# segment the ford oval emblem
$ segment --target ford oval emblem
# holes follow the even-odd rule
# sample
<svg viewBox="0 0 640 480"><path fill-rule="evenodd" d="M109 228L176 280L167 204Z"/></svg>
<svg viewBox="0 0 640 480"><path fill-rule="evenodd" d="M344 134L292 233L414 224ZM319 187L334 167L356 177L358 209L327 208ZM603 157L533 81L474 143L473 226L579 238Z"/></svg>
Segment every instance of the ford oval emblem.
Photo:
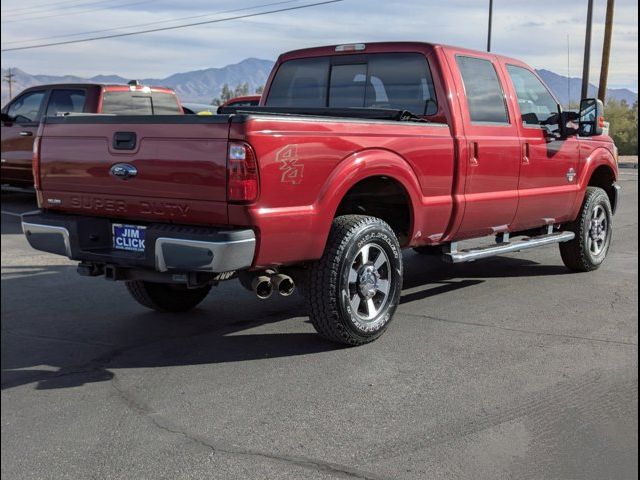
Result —
<svg viewBox="0 0 640 480"><path fill-rule="evenodd" d="M132 165L124 163L120 163L113 165L110 169L110 174L115 177L125 180L136 176L138 172L136 168Z"/></svg>

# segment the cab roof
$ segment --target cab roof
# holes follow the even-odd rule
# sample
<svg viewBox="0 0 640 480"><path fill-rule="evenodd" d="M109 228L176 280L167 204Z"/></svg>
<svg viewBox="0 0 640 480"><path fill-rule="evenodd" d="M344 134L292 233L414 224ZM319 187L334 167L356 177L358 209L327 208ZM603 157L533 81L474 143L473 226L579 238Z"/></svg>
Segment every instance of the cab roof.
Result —
<svg viewBox="0 0 640 480"><path fill-rule="evenodd" d="M125 84L109 84L85 82L86 83L78 82L70 82L68 83L58 83L35 85L27 88L23 91L46 88L48 89L91 88L104 88L105 90L118 91L132 90L132 86ZM147 88L154 92L175 94L174 90L167 87L141 85L133 86L134 91L142 90Z"/></svg>
<svg viewBox="0 0 640 480"><path fill-rule="evenodd" d="M407 41L397 41L393 42L358 42L347 44L333 45L307 48L290 51L280 55L279 62L302 58L321 56L330 56L375 53L417 52L428 54L438 49L447 50L454 50L461 53L466 53L481 57L490 58L498 58L504 61L519 63L523 63L519 60L490 52L464 48L438 43ZM343 51L338 51L338 47L348 47ZM347 49L358 45L361 49Z"/></svg>

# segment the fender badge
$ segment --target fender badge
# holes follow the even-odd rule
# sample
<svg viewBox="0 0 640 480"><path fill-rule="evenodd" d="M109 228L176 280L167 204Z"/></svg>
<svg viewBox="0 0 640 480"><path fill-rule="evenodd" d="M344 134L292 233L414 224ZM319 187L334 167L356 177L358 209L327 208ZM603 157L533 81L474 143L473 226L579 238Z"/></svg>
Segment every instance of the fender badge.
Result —
<svg viewBox="0 0 640 480"><path fill-rule="evenodd" d="M572 168L570 168L566 175L566 177L569 183L572 183L577 175L575 170Z"/></svg>

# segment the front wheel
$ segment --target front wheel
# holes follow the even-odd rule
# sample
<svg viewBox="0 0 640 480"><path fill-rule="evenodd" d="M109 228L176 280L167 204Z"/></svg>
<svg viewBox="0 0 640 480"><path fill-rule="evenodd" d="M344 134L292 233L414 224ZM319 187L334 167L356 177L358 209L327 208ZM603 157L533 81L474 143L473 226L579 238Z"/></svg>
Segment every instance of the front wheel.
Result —
<svg viewBox="0 0 640 480"><path fill-rule="evenodd" d="M373 341L384 333L397 307L402 287L402 256L397 237L387 223L378 218L358 215L344 215L334 220L325 251L322 258L313 264L309 271L307 295L311 322L320 335L333 341L349 345L359 345Z"/></svg>
<svg viewBox="0 0 640 480"><path fill-rule="evenodd" d="M181 285L174 285L137 280L124 282L128 291L135 300L142 305L148 308L160 311L173 312L184 312L192 309L202 302L212 288L210 285L191 289Z"/></svg>
<svg viewBox="0 0 640 480"><path fill-rule="evenodd" d="M605 259L611 244L612 234L612 211L609 198L603 189L596 187L587 187L585 198L578 218L568 226L568 230L575 232L575 238L569 242L561 243L560 248L561 256L564 263L571 270L583 272L591 271L599 268Z"/></svg>

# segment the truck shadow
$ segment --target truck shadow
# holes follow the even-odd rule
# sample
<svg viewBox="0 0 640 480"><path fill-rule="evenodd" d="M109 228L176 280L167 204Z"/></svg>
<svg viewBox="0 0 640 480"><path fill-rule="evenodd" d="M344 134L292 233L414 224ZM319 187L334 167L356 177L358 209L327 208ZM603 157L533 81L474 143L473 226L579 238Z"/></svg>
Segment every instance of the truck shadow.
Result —
<svg viewBox="0 0 640 480"><path fill-rule="evenodd" d="M307 315L304 299L298 295L266 302L259 301L235 282L223 285L202 306L187 314L179 315L143 311L129 298L122 285L104 284L104 280L77 278L73 266L13 266L4 269L2 283L2 390L36 382L36 389L59 389L112 380L116 369L145 368L238 362L323 353L345 348L320 338L307 327L292 327L283 323L293 319L303 320ZM555 275L566 272L565 268L541 265L524 259L498 258L463 266L443 265L436 259L421 257L410 252L406 254L405 289L427 288L402 295L401 303L406 303L479 284L493 277Z"/></svg>
<svg viewBox="0 0 640 480"><path fill-rule="evenodd" d="M502 257L496 257L475 262L453 265L445 263L438 257L420 255L412 252L405 252L404 257L405 271L404 269L403 288L404 292L401 297L400 304L404 304L417 301L434 296L480 284L492 278L508 278L564 275L571 273L564 266L556 265L544 265L524 258ZM416 292L407 293L406 290L411 290L426 286Z"/></svg>

